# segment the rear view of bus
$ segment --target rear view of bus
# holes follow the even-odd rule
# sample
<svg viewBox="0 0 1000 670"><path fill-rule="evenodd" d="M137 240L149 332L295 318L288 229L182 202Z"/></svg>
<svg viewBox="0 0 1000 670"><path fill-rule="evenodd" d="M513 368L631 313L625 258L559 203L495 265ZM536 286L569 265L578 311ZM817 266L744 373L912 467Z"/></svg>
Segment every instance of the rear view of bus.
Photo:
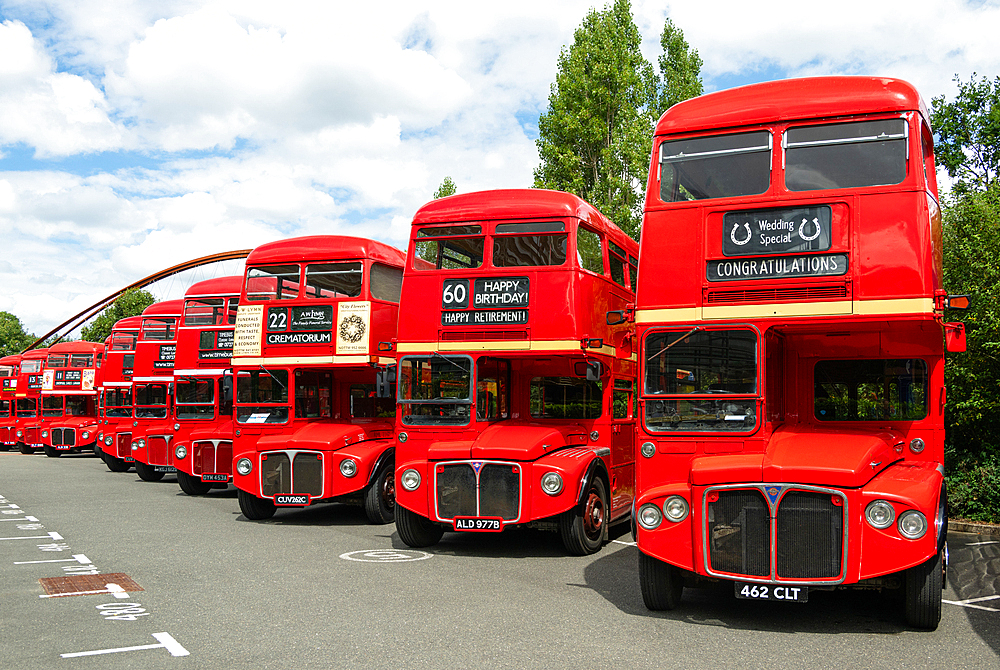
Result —
<svg viewBox="0 0 1000 670"><path fill-rule="evenodd" d="M634 423L632 404L636 365L628 326L608 326L605 314L632 303L638 245L590 205L571 194L533 189L490 191L453 196L428 203L414 216L400 321L397 438L397 527L401 540L413 548L435 544L445 531L496 532L519 525L558 531L568 553L579 555L597 552L607 538L610 523L628 520L634 493Z"/></svg>
<svg viewBox="0 0 1000 670"><path fill-rule="evenodd" d="M649 609L672 609L684 587L707 579L732 581L737 598L803 602L811 592L852 585L873 589L904 589L906 621L917 627L936 628L940 617L947 520L943 474L944 348L965 349L960 324L943 324L941 315L948 302L941 281L941 224L928 112L916 91L908 83L886 78L840 77L778 81L710 94L675 105L658 121L647 195L636 310L641 382L637 517L642 594Z"/></svg>
<svg viewBox="0 0 1000 670"><path fill-rule="evenodd" d="M392 428L394 413L392 374L395 361L389 351L396 334L403 256L400 250L372 240L342 236L312 236L262 244L249 255L237 320L232 361L236 385L233 483L237 486L241 512L247 519L260 520L273 516L277 507L303 507L318 502L344 502L362 505L370 523L391 523L394 511Z"/></svg>

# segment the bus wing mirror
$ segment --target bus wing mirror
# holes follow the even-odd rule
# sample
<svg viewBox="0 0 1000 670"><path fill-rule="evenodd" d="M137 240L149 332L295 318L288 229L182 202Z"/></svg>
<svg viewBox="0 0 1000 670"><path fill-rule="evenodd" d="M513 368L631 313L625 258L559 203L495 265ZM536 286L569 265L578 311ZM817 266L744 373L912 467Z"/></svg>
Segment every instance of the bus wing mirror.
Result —
<svg viewBox="0 0 1000 670"><path fill-rule="evenodd" d="M585 377L589 381L599 381L602 375L602 364L598 361L579 361L574 364L574 372L577 377Z"/></svg>
<svg viewBox="0 0 1000 670"><path fill-rule="evenodd" d="M612 311L608 311L606 315L606 321L607 325L619 325L626 322L627 319L623 310L614 310Z"/></svg>
<svg viewBox="0 0 1000 670"><path fill-rule="evenodd" d="M954 353L966 352L966 332L964 323L960 322L944 323L945 331L946 351Z"/></svg>
<svg viewBox="0 0 1000 670"><path fill-rule="evenodd" d="M376 370L376 389L377 397L382 398L394 398L395 394L396 370L396 366L393 366Z"/></svg>

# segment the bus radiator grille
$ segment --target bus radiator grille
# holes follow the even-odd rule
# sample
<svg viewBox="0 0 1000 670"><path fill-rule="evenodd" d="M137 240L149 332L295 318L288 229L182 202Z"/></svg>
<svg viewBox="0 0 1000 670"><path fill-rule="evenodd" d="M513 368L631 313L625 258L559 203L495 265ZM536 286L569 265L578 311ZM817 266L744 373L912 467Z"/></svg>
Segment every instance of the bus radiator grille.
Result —
<svg viewBox="0 0 1000 670"><path fill-rule="evenodd" d="M833 579L840 575L843 550L843 507L834 505L830 494L800 491L790 491L781 498L776 518L777 572L778 579Z"/></svg>
<svg viewBox="0 0 1000 670"><path fill-rule="evenodd" d="M168 465L168 444L166 439L162 436L150 436L147 440L147 457L150 465L155 465L164 466Z"/></svg>
<svg viewBox="0 0 1000 670"><path fill-rule="evenodd" d="M281 494L308 494L312 497L323 497L323 466L322 457L319 452L299 452L294 454L294 462L286 452L266 452L261 458L261 471L262 495L269 497Z"/></svg>
<svg viewBox="0 0 1000 670"><path fill-rule="evenodd" d="M117 451L116 456L123 459L124 458L131 457L131 433L119 433L116 437L116 445Z"/></svg>
<svg viewBox="0 0 1000 670"><path fill-rule="evenodd" d="M769 508L762 494L757 490L727 490L718 492L719 499L709 503L708 547L712 570L717 572L762 577L770 577L770 521Z"/></svg>
<svg viewBox="0 0 1000 670"><path fill-rule="evenodd" d="M75 430L71 428L55 428L51 430L52 444L54 446L75 446Z"/></svg>
<svg viewBox="0 0 1000 670"><path fill-rule="evenodd" d="M498 517L507 521L515 521L519 517L520 497L519 473L515 471L516 465L504 463L483 463L480 468L477 487L476 473L471 463L454 463L437 466L435 475L438 518L451 520L458 516Z"/></svg>
<svg viewBox="0 0 1000 670"><path fill-rule="evenodd" d="M519 510L519 478L512 465L499 463L485 463L481 469L479 485L480 509L480 516L499 517L507 521L517 519Z"/></svg>

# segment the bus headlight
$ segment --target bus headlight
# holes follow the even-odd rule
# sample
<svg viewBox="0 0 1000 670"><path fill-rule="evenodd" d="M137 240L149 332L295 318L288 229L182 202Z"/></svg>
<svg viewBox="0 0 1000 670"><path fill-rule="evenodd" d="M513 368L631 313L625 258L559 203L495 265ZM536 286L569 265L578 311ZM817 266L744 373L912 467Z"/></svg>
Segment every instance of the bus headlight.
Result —
<svg viewBox="0 0 1000 670"><path fill-rule="evenodd" d="M866 507L865 514L866 519L871 526L875 528L882 529L889 528L895 519L895 514L894 509L889 502L882 500L877 500L872 502Z"/></svg>
<svg viewBox="0 0 1000 670"><path fill-rule="evenodd" d="M640 526L647 530L652 530L658 527L662 521L662 514L657 506L652 504L645 504L638 510L637 521Z"/></svg>
<svg viewBox="0 0 1000 670"><path fill-rule="evenodd" d="M178 445L175 449L175 455L177 459L183 460L187 454L187 450L186 446L182 445Z"/></svg>
<svg viewBox="0 0 1000 670"><path fill-rule="evenodd" d="M81 437L84 441L85 440L89 439L90 434L89 431L82 431L81 433Z"/></svg>
<svg viewBox="0 0 1000 670"><path fill-rule="evenodd" d="M42 432L41 430L41 437L44 437L42 438L48 437L48 432L47 430L43 430Z"/></svg>
<svg viewBox="0 0 1000 670"><path fill-rule="evenodd" d="M408 436L406 432L400 432L398 435L398 441L402 443L403 443L407 442Z"/></svg>
<svg viewBox="0 0 1000 670"><path fill-rule="evenodd" d="M544 492L549 495L552 496L558 495L563 489L563 480L560 474L556 472L547 472L541 479L541 487Z"/></svg>
<svg viewBox="0 0 1000 670"><path fill-rule="evenodd" d="M909 446L912 453L917 454L921 453L924 449L925 445L924 441L920 438L915 438L910 441Z"/></svg>
<svg viewBox="0 0 1000 670"><path fill-rule="evenodd" d="M244 458L240 458L237 462L235 467L238 474L245 476L251 473L253 469L253 465L250 459Z"/></svg>
<svg viewBox="0 0 1000 670"><path fill-rule="evenodd" d="M900 515L898 523L898 531L905 537L913 540L921 538L926 533L928 526L926 518L921 512L914 510L910 510Z"/></svg>
<svg viewBox="0 0 1000 670"><path fill-rule="evenodd" d="M106 446L111 446L113 443L113 439L111 435L107 435L104 439L104 442Z"/></svg>
<svg viewBox="0 0 1000 670"><path fill-rule="evenodd" d="M19 428L16 432L16 436L19 437L23 437L23 431L20 429Z"/></svg>
<svg viewBox="0 0 1000 670"><path fill-rule="evenodd" d="M179 430L181 426L180 425L179 423L175 423L173 426L173 428L175 431Z"/></svg>
<svg viewBox="0 0 1000 670"><path fill-rule="evenodd" d="M357 473L357 463L352 459L346 459L341 461L340 468L342 475L348 478L354 477Z"/></svg>
<svg viewBox="0 0 1000 670"><path fill-rule="evenodd" d="M407 469L402 473L400 480L403 488L408 491L414 491L420 486L421 480L419 472L413 469Z"/></svg>
<svg viewBox="0 0 1000 670"><path fill-rule="evenodd" d="M674 495L667 498L663 505L663 511L667 519L673 522L679 522L685 519L688 515L689 507L685 499L679 495Z"/></svg>
<svg viewBox="0 0 1000 670"><path fill-rule="evenodd" d="M650 442L644 442L641 446L641 455L647 458L651 458L655 455L656 451L656 447L654 443Z"/></svg>

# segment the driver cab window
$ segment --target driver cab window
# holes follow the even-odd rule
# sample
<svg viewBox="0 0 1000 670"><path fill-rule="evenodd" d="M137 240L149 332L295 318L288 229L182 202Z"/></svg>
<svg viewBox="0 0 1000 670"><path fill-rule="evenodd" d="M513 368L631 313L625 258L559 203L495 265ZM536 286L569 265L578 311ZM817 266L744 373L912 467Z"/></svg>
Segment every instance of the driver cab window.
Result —
<svg viewBox="0 0 1000 670"><path fill-rule="evenodd" d="M508 394L510 361L491 358L481 358L477 365L477 421L493 421L509 418L509 401Z"/></svg>

